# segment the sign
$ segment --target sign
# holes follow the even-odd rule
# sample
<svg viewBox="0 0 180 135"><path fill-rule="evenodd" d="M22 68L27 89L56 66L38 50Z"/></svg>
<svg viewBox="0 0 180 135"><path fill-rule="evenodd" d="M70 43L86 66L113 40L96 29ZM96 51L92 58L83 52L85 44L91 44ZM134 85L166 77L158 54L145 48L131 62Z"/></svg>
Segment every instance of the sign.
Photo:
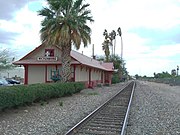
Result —
<svg viewBox="0 0 180 135"><path fill-rule="evenodd" d="M38 57L37 60L40 61L57 61L57 57Z"/></svg>

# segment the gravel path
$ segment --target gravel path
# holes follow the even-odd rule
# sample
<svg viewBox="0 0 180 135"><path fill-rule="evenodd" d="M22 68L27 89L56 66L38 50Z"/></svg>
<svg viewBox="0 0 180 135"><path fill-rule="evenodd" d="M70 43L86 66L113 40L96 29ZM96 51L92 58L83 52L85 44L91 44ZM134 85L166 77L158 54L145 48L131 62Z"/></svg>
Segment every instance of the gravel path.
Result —
<svg viewBox="0 0 180 135"><path fill-rule="evenodd" d="M103 103L113 95L119 91L125 84L123 83L119 83L121 84L117 84L110 87L104 87L92 89L86 89L77 94L74 94L73 96L50 100L48 104L46 103L42 103L43 105L39 103L28 107L22 107L18 109L14 109L8 110L5 112L0 112L0 135L56 135L56 133L64 134L67 131L84 117L86 116L100 105Z"/></svg>
<svg viewBox="0 0 180 135"><path fill-rule="evenodd" d="M137 86L135 91L133 100L130 112L129 123L128 129L127 131L127 135L180 135L180 86L170 86L166 84L161 84L150 82L137 82Z"/></svg>

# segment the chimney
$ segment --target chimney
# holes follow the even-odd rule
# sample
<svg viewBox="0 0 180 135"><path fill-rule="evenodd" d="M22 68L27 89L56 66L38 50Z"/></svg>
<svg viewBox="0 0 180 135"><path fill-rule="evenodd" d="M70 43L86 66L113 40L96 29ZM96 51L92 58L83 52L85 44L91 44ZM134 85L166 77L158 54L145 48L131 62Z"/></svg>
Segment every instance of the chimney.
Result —
<svg viewBox="0 0 180 135"><path fill-rule="evenodd" d="M96 59L96 56L94 54L94 43L92 46L92 58L95 59Z"/></svg>

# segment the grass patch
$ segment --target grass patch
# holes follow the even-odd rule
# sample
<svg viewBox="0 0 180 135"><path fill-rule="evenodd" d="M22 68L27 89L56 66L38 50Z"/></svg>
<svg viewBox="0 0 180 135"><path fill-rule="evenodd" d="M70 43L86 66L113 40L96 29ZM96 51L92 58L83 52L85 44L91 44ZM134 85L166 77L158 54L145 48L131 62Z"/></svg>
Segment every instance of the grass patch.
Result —
<svg viewBox="0 0 180 135"><path fill-rule="evenodd" d="M41 106L43 106L49 103L50 102L44 101L41 100L40 103Z"/></svg>
<svg viewBox="0 0 180 135"><path fill-rule="evenodd" d="M88 95L99 95L99 93L95 92L90 92L92 93L88 93Z"/></svg>
<svg viewBox="0 0 180 135"><path fill-rule="evenodd" d="M60 105L62 108L63 104L63 101L59 101L58 105L59 103L59 107Z"/></svg>

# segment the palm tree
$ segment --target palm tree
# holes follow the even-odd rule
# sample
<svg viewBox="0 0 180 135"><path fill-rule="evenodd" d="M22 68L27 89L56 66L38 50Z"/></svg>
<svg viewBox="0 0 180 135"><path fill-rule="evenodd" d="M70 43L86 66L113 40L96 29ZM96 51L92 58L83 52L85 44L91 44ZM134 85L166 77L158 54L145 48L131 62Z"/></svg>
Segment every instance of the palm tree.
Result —
<svg viewBox="0 0 180 135"><path fill-rule="evenodd" d="M110 56L109 46L113 44L107 39L106 38L102 44L102 49L104 50L106 58L105 56L106 59L106 62L109 62L109 54Z"/></svg>
<svg viewBox="0 0 180 135"><path fill-rule="evenodd" d="M41 23L42 27L40 31L41 37L42 42L46 45L56 45L62 48L62 56L61 54L62 61L62 82L66 82L70 79L71 69L70 67L71 59L70 55L72 44L74 45L76 49L80 49L81 42L83 42L85 48L86 45L91 42L91 37L90 39L91 30L89 26L88 28L87 21L93 22L92 16L90 15L91 11L88 8L89 4L83 4L83 0L47 0L48 6L39 11L38 10L38 14L44 17L43 21Z"/></svg>
<svg viewBox="0 0 180 135"><path fill-rule="evenodd" d="M117 31L118 31L118 33L121 38L121 59L123 59L123 46L122 33L120 26Z"/></svg>
<svg viewBox="0 0 180 135"><path fill-rule="evenodd" d="M110 38L112 43L114 39L114 54L112 53L112 56L115 57L115 47L116 47L116 33L115 30L112 30L112 32L109 34L110 35ZM113 44L112 44L112 50L113 50ZM113 51L112 52L113 52Z"/></svg>
<svg viewBox="0 0 180 135"><path fill-rule="evenodd" d="M103 33L103 35L105 38L104 42L102 44L102 49L104 50L106 58L105 56L106 60L107 63L109 61L110 53L109 47L111 46L113 48L113 44L112 43L113 37L112 33L108 33L106 29L105 29ZM112 56L113 54L113 50L112 51Z"/></svg>
<svg viewBox="0 0 180 135"><path fill-rule="evenodd" d="M104 39L108 39L109 36L107 30L105 29L103 33L103 36L106 38Z"/></svg>

